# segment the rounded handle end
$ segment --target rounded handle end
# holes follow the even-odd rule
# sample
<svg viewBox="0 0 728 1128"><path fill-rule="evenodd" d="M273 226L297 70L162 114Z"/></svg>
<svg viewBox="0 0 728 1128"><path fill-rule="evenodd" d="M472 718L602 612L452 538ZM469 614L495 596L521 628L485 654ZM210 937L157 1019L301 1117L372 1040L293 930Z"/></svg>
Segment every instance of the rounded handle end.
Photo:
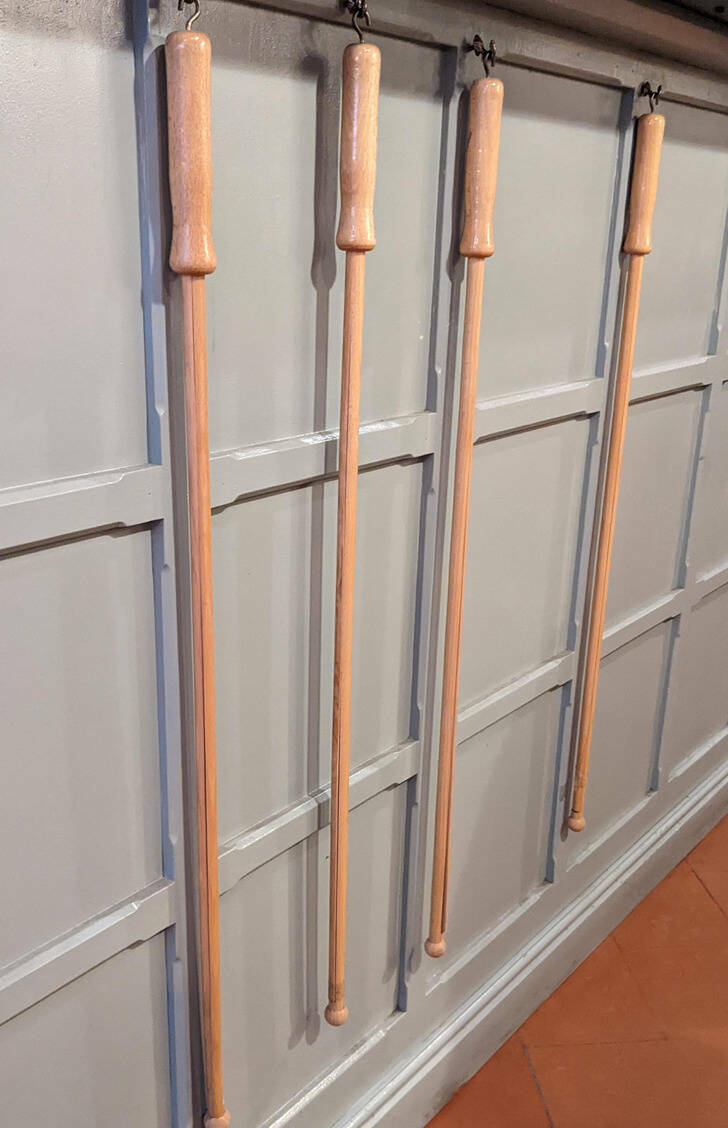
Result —
<svg viewBox="0 0 728 1128"><path fill-rule="evenodd" d="M344 1025L348 1019L349 1015L348 1007L344 1004L335 1004L329 1003L325 1010L325 1019L331 1026L338 1027Z"/></svg>
<svg viewBox="0 0 728 1128"><path fill-rule="evenodd" d="M205 1128L230 1128L231 1119L230 1114L227 1109L224 1109L223 1114L217 1117L206 1115L204 1121Z"/></svg>
<svg viewBox="0 0 728 1128"><path fill-rule="evenodd" d="M433 958L440 958L444 953L446 949L446 943L443 937L439 941L427 940L424 945L426 954Z"/></svg>
<svg viewBox="0 0 728 1128"><path fill-rule="evenodd" d="M193 224L175 225L171 244L169 263L171 270L179 274L201 276L215 272L217 261L210 230Z"/></svg>
<svg viewBox="0 0 728 1128"><path fill-rule="evenodd" d="M471 85L470 95L464 192L465 204L465 219L459 250L462 256L486 258L494 254L493 215L496 189L499 143L504 87L499 79L489 77L478 80Z"/></svg>
<svg viewBox="0 0 728 1128"><path fill-rule="evenodd" d="M583 813L572 813L568 819L568 826L570 830L577 832L582 831L586 825L586 821Z"/></svg>
<svg viewBox="0 0 728 1128"><path fill-rule="evenodd" d="M381 60L380 50L371 43L348 45L343 54L340 167L341 210L336 239L337 246L343 251L370 251L375 245L373 206L376 171L377 115Z"/></svg>
<svg viewBox="0 0 728 1128"><path fill-rule="evenodd" d="M652 221L656 199L660 158L665 126L664 115L649 112L638 119L629 207L628 225L623 247L626 254L648 255L652 248L651 235Z"/></svg>

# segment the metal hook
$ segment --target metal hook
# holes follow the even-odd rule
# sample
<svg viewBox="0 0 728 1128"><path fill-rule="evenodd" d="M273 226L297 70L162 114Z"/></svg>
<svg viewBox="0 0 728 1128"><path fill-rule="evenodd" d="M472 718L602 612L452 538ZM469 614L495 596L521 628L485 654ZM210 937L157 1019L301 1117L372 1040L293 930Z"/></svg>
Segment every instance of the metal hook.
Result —
<svg viewBox="0 0 728 1128"><path fill-rule="evenodd" d="M660 100L662 92L662 84L659 84L656 90L653 90L649 82L643 82L638 93L638 97L648 97L649 101L649 113L654 112L656 106Z"/></svg>
<svg viewBox="0 0 728 1128"><path fill-rule="evenodd" d="M489 76L490 68L496 64L496 44L492 39L487 47L480 35L476 34L473 39L472 44L467 44L465 48L469 51L473 51L475 55L481 59L487 77Z"/></svg>
<svg viewBox="0 0 728 1128"><path fill-rule="evenodd" d="M367 0L344 0L345 6L347 10L352 16L352 26L359 38L361 44L364 40L364 35L363 30L359 24L359 20L363 19L367 28L371 27L371 19L368 7Z"/></svg>
<svg viewBox="0 0 728 1128"><path fill-rule="evenodd" d="M200 0L178 0L178 11L182 11L185 3L193 3L195 7L194 11L185 24L187 32L191 30L194 23L200 15Z"/></svg>

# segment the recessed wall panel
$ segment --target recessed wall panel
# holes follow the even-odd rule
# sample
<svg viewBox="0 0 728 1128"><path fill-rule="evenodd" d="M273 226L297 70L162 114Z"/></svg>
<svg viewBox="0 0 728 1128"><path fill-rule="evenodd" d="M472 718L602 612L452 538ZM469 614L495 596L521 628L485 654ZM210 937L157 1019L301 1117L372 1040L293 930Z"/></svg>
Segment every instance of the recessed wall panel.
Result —
<svg viewBox="0 0 728 1128"><path fill-rule="evenodd" d="M106 36L120 34L121 14L107 4L109 27L101 42L67 27L60 36L52 12L45 14L42 30L13 31L6 23L3 30L7 60L0 75L0 96L6 107L2 164L5 262L12 265L12 284L5 285L0 303L0 337L3 342L3 409L0 415L0 487L145 463L147 452L137 170L132 52L119 41L110 49Z"/></svg>
<svg viewBox="0 0 728 1128"><path fill-rule="evenodd" d="M575 420L502 437L474 446L460 686L461 705L472 703L565 650L568 642L589 426L585 420Z"/></svg>
<svg viewBox="0 0 728 1128"><path fill-rule="evenodd" d="M164 938L160 935L101 964L0 1027L0 1091L2 1095L4 1123L8 1125L41 1124L62 1128L126 1128L133 1124L147 1128L169 1128L171 1121Z"/></svg>
<svg viewBox="0 0 728 1128"><path fill-rule="evenodd" d="M157 730L155 649L150 534L143 531L98 536L0 560L0 608L3 676L0 686L0 727L3 733L3 783L0 793L0 900L13 910L0 914L0 966L13 960L135 892L161 875L160 776Z"/></svg>
<svg viewBox="0 0 728 1128"><path fill-rule="evenodd" d="M325 830L255 870L223 896L221 903L221 941L225 1091L229 1110L237 1123L263 1124L274 1111L343 1059L372 1029L391 1015L396 1005L406 788L402 786L382 793L350 813L349 880L347 907L347 1000L351 1016L343 1028L331 1028L322 1017L327 999L329 835Z"/></svg>
<svg viewBox="0 0 728 1128"><path fill-rule="evenodd" d="M485 398L538 387L588 379L596 375L610 227L618 149L619 93L603 86L591 85L564 77L499 65L498 74L505 86L494 221L495 254L486 262L485 311L480 353L479 396Z"/></svg>
<svg viewBox="0 0 728 1128"><path fill-rule="evenodd" d="M447 957L456 958L466 944L497 924L504 915L515 909L544 880L555 754L562 696L559 691L551 691L461 744L457 749L452 827L452 855L448 905Z"/></svg>
<svg viewBox="0 0 728 1128"><path fill-rule="evenodd" d="M665 667L670 643L670 624L664 623L602 659L589 764L589 776L585 807L587 826L581 833L569 836L577 859L603 838L648 795L657 754L658 716L664 684Z"/></svg>
<svg viewBox="0 0 728 1128"><path fill-rule="evenodd" d="M330 764L335 588L337 482L329 481L240 503L214 515L214 536L218 743L220 787L220 834L223 839L270 816L329 780ZM395 746L409 736L422 466L395 465L359 475L355 589L351 754L354 767Z"/></svg>
<svg viewBox="0 0 728 1128"><path fill-rule="evenodd" d="M665 747L664 766L669 771L728 725L728 590L723 587L702 600L693 610L689 618L682 624L666 716L664 743Z"/></svg>
<svg viewBox="0 0 728 1128"><path fill-rule="evenodd" d="M709 353L717 323L728 203L728 116L671 102L665 112L666 122L653 227L653 248L645 263L635 355L635 368L669 367L687 359Z"/></svg>
<svg viewBox="0 0 728 1128"><path fill-rule="evenodd" d="M724 383L712 390L709 409L706 420L706 437L696 495L694 524L690 544L690 562L697 575L705 575L728 563L728 383Z"/></svg>
<svg viewBox="0 0 728 1128"><path fill-rule="evenodd" d="M220 9L213 68L214 225L219 267L209 281L211 447L220 450L338 426L345 254L336 249L341 53L351 38L350 30L231 4ZM441 124L441 54L439 50L389 39L383 59L379 112L376 218L377 247L367 255L361 417L364 422L425 409L426 404L436 240Z"/></svg>
<svg viewBox="0 0 728 1128"><path fill-rule="evenodd" d="M670 592L678 584L684 551L684 540L690 507L697 436L702 407L701 392L689 391L633 405L628 416L623 467L618 502L614 544L610 575L606 622L609 627Z"/></svg>

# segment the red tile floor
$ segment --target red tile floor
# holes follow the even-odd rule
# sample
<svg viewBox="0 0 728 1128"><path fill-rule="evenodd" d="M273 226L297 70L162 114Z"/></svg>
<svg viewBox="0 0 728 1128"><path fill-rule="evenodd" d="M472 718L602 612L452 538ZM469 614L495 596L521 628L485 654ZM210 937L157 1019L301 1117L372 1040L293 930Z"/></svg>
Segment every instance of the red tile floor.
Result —
<svg viewBox="0 0 728 1128"><path fill-rule="evenodd" d="M728 1128L728 816L666 877L429 1123L431 1128Z"/></svg>

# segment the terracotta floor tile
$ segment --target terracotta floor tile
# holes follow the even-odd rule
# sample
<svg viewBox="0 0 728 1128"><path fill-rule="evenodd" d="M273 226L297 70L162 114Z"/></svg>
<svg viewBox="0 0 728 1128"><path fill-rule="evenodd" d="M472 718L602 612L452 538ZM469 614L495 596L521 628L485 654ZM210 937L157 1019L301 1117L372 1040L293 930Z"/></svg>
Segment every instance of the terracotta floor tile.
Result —
<svg viewBox="0 0 728 1128"><path fill-rule="evenodd" d="M716 1128L724 1128L728 1120L728 1048L715 1048L710 1043L662 1041L625 1045L548 1047L533 1048L529 1053L555 1128Z"/></svg>
<svg viewBox="0 0 728 1128"><path fill-rule="evenodd" d="M614 940L610 935L521 1027L520 1033L527 1046L603 1042L643 1041L663 1037L663 1031L660 1023L646 1002Z"/></svg>
<svg viewBox="0 0 728 1128"><path fill-rule="evenodd" d="M721 865L724 870L728 870L728 816L722 820L699 842L688 855L686 861L691 862L698 859L705 860Z"/></svg>
<svg viewBox="0 0 728 1128"><path fill-rule="evenodd" d="M625 958L645 1000L664 1028L668 1037L681 1037L699 1032L711 1033L724 1039L728 1048L728 945L712 947L666 947L653 950L645 957L629 950L625 954Z"/></svg>
<svg viewBox="0 0 728 1128"><path fill-rule="evenodd" d="M728 821L726 817L690 854L611 934L431 1122L430 1128L728 1128Z"/></svg>
<svg viewBox="0 0 728 1128"><path fill-rule="evenodd" d="M461 1088L431 1122L428 1128L551 1128L522 1045L515 1035Z"/></svg>
<svg viewBox="0 0 728 1128"><path fill-rule="evenodd" d="M722 872L699 862L693 868L696 874L708 892L724 913L728 916L728 872Z"/></svg>
<svg viewBox="0 0 728 1128"><path fill-rule="evenodd" d="M728 819L723 819L688 856L687 861L724 912L728 913Z"/></svg>
<svg viewBox="0 0 728 1128"><path fill-rule="evenodd" d="M613 933L618 945L622 951L644 954L665 945L709 947L728 945L728 921L687 862L683 862L635 908Z"/></svg>

